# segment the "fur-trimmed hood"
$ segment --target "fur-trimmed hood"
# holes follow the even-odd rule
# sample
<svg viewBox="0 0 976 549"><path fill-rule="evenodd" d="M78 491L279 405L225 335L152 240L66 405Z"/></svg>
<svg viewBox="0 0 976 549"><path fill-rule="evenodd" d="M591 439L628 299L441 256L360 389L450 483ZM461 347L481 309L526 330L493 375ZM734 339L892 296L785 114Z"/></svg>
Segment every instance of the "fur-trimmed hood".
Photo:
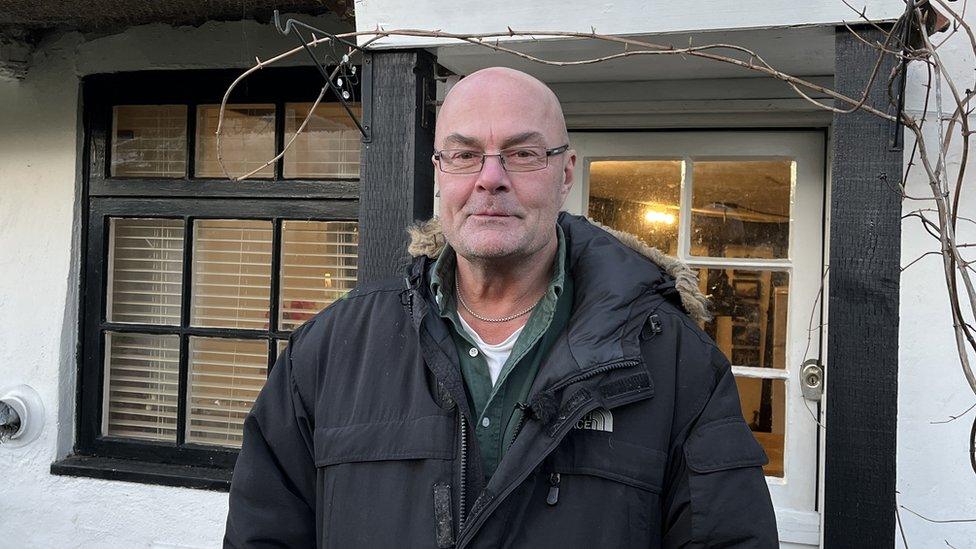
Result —
<svg viewBox="0 0 976 549"><path fill-rule="evenodd" d="M675 288L680 296L682 306L691 318L697 321L707 321L710 317L708 298L699 291L697 272L676 258L666 255L656 248L648 245L635 235L613 229L587 218L588 222L605 231L627 247L650 260L663 271L675 279ZM408 228L410 239L408 251L412 257L426 256L433 259L438 257L447 244L438 218L434 217L427 221L418 223Z"/></svg>

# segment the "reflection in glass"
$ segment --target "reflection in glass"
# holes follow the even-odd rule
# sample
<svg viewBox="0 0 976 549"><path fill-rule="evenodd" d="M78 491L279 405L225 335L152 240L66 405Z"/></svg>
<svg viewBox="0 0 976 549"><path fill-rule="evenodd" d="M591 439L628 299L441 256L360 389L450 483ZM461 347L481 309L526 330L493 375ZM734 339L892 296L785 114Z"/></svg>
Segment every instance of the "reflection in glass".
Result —
<svg viewBox="0 0 976 549"><path fill-rule="evenodd" d="M693 255L715 257L788 258L791 191L795 177L795 162L790 160L758 161L697 161L693 162L691 247Z"/></svg>
<svg viewBox="0 0 976 549"><path fill-rule="evenodd" d="M179 325L181 307L184 225L183 220L139 218L111 218L110 225L109 267L107 317L109 322L172 325Z"/></svg>
<svg viewBox="0 0 976 549"><path fill-rule="evenodd" d="M785 422L786 392L785 380L779 379L764 379L736 376L736 382L738 389L743 416L757 440L763 447L769 459L769 463L764 468L764 472L767 476L784 477Z"/></svg>
<svg viewBox="0 0 976 549"><path fill-rule="evenodd" d="M228 104L225 111L221 132L221 156L228 173L232 177L241 176L261 166L275 156L275 109L273 105L250 104ZM219 115L219 105L200 105L197 109L195 172L196 177L226 177L217 160L216 133ZM252 176L258 178L271 178L274 174L273 162Z"/></svg>
<svg viewBox="0 0 976 549"><path fill-rule="evenodd" d="M189 386L187 392L187 413L186 442L233 447L240 447L244 421L267 378L268 340L249 340L190 337Z"/></svg>
<svg viewBox="0 0 976 549"><path fill-rule="evenodd" d="M270 309L270 287L272 252L272 225L270 221L217 219L194 221L193 266L192 325L199 326L253 329L267 329Z"/></svg>
<svg viewBox="0 0 976 549"><path fill-rule="evenodd" d="M699 268L699 282L702 292L711 300L713 319L705 323L703 328L709 334L733 365L786 369L787 312L788 306L789 274L783 271Z"/></svg>
<svg viewBox="0 0 976 549"><path fill-rule="evenodd" d="M282 330L293 330L354 287L357 279L358 222L325 222L288 220L283 223L283 245L281 265L280 326Z"/></svg>
<svg viewBox="0 0 976 549"><path fill-rule="evenodd" d="M589 217L609 227L636 235L648 244L672 256L677 253L677 236L680 217L679 212L680 197L684 163L680 160L644 160L622 161L592 161L589 170Z"/></svg>
<svg viewBox="0 0 976 549"><path fill-rule="evenodd" d="M179 335L167 335L135 334L107 332L105 336L105 370L106 388L105 393L102 432L107 435L167 442L176 442L179 371Z"/></svg>
<svg viewBox="0 0 976 549"><path fill-rule="evenodd" d="M329 177L358 179L360 170L361 133L340 103L321 103L315 110L307 125L285 152L283 173L285 178L318 178ZM286 103L285 108L285 143L289 142L307 115L313 103ZM361 118L361 106L357 104L349 105L356 115Z"/></svg>
<svg viewBox="0 0 976 549"><path fill-rule="evenodd" d="M157 177L162 178L185 177L186 171L187 141L186 137L187 109L186 105L125 105L113 107L113 123L111 145L111 177Z"/></svg>

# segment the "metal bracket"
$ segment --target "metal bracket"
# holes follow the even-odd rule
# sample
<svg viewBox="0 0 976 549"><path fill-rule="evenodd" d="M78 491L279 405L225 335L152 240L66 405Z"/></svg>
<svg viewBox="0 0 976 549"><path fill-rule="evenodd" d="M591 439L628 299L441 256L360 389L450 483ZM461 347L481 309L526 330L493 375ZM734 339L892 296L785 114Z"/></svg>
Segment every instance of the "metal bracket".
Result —
<svg viewBox="0 0 976 549"><path fill-rule="evenodd" d="M335 44L340 43L347 46L355 52L365 54L365 50L357 44L292 18L288 19L282 27L278 10L274 10L273 15L274 25L282 35L294 34L326 82L326 84L335 95L360 132L364 143L371 143L371 136L368 125L364 125L352 110L348 102L352 97L352 83L356 78L357 68L350 63L350 53L345 53L336 59ZM307 29L312 33L313 41L317 39L317 33L329 38L333 56L326 55L326 61L332 60L332 64L336 65L330 75L324 64L318 59L305 38L298 29L299 27ZM346 83L350 84L349 89L342 89Z"/></svg>
<svg viewBox="0 0 976 549"><path fill-rule="evenodd" d="M820 364L818 359L809 359L803 363L800 372L800 385L802 394L805 399L819 402L823 394L824 372L823 368Z"/></svg>

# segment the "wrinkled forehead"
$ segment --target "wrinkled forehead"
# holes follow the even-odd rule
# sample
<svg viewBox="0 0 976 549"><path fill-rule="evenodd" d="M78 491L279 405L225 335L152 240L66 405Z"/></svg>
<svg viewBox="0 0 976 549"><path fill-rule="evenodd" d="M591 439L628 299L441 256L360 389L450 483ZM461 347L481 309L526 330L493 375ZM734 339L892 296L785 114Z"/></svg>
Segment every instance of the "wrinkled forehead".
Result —
<svg viewBox="0 0 976 549"><path fill-rule="evenodd" d="M527 144L551 147L562 145L565 138L565 124L560 106L555 96L545 85L533 79L512 77L508 75L486 74L466 78L457 84L447 96L438 115L435 136L435 146L442 148L458 145L485 146L489 145L501 147Z"/></svg>

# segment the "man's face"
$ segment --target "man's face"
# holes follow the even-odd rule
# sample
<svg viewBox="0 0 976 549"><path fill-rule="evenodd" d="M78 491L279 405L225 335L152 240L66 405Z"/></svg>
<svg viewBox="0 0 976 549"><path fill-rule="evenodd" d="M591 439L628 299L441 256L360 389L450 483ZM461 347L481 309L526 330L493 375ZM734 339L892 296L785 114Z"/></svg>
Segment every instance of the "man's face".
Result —
<svg viewBox="0 0 976 549"><path fill-rule="evenodd" d="M527 172L507 172L497 156L487 157L480 172L473 174L453 174L437 170L440 197L439 214L446 239L459 255L470 260L512 259L528 257L541 250L555 237L555 219L572 185L575 154L571 151L549 157L548 168ZM518 147L556 148L566 144L565 124L554 96L544 85L521 73L497 69L487 69L462 80L448 96L439 114L434 149L463 149L491 154Z"/></svg>

